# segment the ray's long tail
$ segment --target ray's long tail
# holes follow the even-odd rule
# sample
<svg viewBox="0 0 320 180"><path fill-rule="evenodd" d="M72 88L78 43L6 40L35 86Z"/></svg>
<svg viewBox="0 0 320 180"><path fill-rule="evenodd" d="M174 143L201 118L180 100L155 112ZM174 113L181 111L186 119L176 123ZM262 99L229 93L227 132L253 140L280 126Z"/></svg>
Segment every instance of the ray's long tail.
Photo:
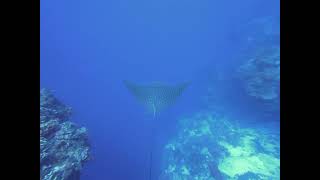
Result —
<svg viewBox="0 0 320 180"><path fill-rule="evenodd" d="M151 148L150 155L150 159L149 172L149 180L153 179L152 178L152 150Z"/></svg>
<svg viewBox="0 0 320 180"><path fill-rule="evenodd" d="M153 160L152 162L153 158L153 143L155 140L155 124L152 124L152 126L150 136L150 153L149 162L150 160L149 165L149 180L152 180L152 164ZM155 123L154 121L153 123Z"/></svg>

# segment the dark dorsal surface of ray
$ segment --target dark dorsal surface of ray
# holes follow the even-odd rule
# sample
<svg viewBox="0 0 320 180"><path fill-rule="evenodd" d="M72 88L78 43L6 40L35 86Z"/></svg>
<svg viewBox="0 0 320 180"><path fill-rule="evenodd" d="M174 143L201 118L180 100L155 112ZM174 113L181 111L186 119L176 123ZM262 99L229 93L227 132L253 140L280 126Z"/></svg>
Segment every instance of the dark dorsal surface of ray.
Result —
<svg viewBox="0 0 320 180"><path fill-rule="evenodd" d="M142 85L138 84L125 80L124 83L133 96L135 96L139 102L145 106L149 112L153 112L154 114L164 109L173 104L176 100L182 93L190 83L188 82L183 83L172 86L166 84L158 83L160 82L155 83L151 83L147 85Z"/></svg>
<svg viewBox="0 0 320 180"><path fill-rule="evenodd" d="M126 86L133 96L135 96L139 102L143 104L147 109L148 111L153 112L153 118L155 118L156 112L158 112L174 103L178 97L179 97L189 84L189 82L182 83L177 85L173 86L168 85L157 82L158 83L153 83L146 85L141 85L133 83L129 81L124 81L125 86ZM153 147L152 143L154 139L155 125L152 127L150 137L151 135L150 150L150 160L149 173L148 171L149 176L149 180L152 180L152 167Z"/></svg>

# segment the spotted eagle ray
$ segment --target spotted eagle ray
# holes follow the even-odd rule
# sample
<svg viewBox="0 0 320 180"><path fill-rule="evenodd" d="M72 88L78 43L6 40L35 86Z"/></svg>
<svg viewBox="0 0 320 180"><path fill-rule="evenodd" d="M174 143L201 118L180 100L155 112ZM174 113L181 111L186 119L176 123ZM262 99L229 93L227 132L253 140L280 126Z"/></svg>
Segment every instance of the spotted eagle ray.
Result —
<svg viewBox="0 0 320 180"><path fill-rule="evenodd" d="M156 113L160 111L173 104L176 100L188 86L189 82L182 83L174 86L171 86L160 83L152 83L148 85L139 85L128 81L124 81L124 83L133 96L135 96L140 103L144 105L149 112L153 112L153 118L155 118ZM150 146L151 146L150 155L149 180L151 180L152 176L152 141L151 141ZM151 129L151 140L152 140L153 139L153 135L155 126Z"/></svg>
<svg viewBox="0 0 320 180"><path fill-rule="evenodd" d="M132 95L136 97L139 102L145 106L148 111L153 113L153 117L155 117L156 113L160 111L173 104L176 100L179 97L189 84L189 82L182 83L174 86L171 86L160 83L152 83L148 85L139 85L128 81L124 81L124 82L126 86L132 94Z"/></svg>

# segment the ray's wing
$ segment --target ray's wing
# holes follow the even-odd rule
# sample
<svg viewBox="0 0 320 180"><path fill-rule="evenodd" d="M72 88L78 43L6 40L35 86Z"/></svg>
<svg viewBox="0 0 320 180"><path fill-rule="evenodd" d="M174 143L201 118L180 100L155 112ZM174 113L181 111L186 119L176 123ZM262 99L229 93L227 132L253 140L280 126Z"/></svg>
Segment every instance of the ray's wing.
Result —
<svg viewBox="0 0 320 180"><path fill-rule="evenodd" d="M135 96L138 101L143 104L146 105L153 103L157 100L155 96L156 92L156 88L152 86L141 85L135 84L131 82L127 81L124 81L125 84L128 89L133 96Z"/></svg>
<svg viewBox="0 0 320 180"><path fill-rule="evenodd" d="M155 113L155 111L160 111L165 108L174 103L176 100L182 93L189 84L190 83L185 83L175 86L170 86L158 84L152 84L148 86L137 85L133 83L128 81L124 81L124 82L126 86L129 90L138 100L140 102L150 111Z"/></svg>
<svg viewBox="0 0 320 180"><path fill-rule="evenodd" d="M175 103L177 99L182 93L188 85L188 83L183 83L185 84L182 84L174 86L166 86L158 87L154 89L154 96L157 97L156 104L156 106L158 110L159 111Z"/></svg>
<svg viewBox="0 0 320 180"><path fill-rule="evenodd" d="M146 87L141 86L125 80L124 83L125 85L131 93L132 95L136 97L139 102L144 103L145 101L145 97L147 92L146 91Z"/></svg>

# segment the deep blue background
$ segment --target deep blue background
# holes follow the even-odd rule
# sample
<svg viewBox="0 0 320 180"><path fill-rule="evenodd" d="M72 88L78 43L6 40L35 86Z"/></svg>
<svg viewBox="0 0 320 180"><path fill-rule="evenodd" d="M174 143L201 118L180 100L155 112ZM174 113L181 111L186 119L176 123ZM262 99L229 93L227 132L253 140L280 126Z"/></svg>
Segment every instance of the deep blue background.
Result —
<svg viewBox="0 0 320 180"><path fill-rule="evenodd" d="M199 100L205 88L204 83L208 69L218 69L226 74L238 64L238 57L242 45L237 39L242 34L236 31L253 18L279 15L279 0L244 0L240 1L230 0L134 0L41 0L41 87L53 89L58 98L74 109L73 121L88 129L92 145L93 160L88 163L82 173L82 179L87 180L143 180L147 178L150 127L155 123L158 131L162 135L157 142L159 147L173 134L179 117L201 110ZM122 83L125 78L138 82L161 81L172 83L191 80L192 84L173 107L163 112L156 120L152 119L128 92ZM247 114L253 111L249 105L243 105ZM161 149L156 147L158 160L160 159ZM219 87L230 84L229 80Z"/></svg>

